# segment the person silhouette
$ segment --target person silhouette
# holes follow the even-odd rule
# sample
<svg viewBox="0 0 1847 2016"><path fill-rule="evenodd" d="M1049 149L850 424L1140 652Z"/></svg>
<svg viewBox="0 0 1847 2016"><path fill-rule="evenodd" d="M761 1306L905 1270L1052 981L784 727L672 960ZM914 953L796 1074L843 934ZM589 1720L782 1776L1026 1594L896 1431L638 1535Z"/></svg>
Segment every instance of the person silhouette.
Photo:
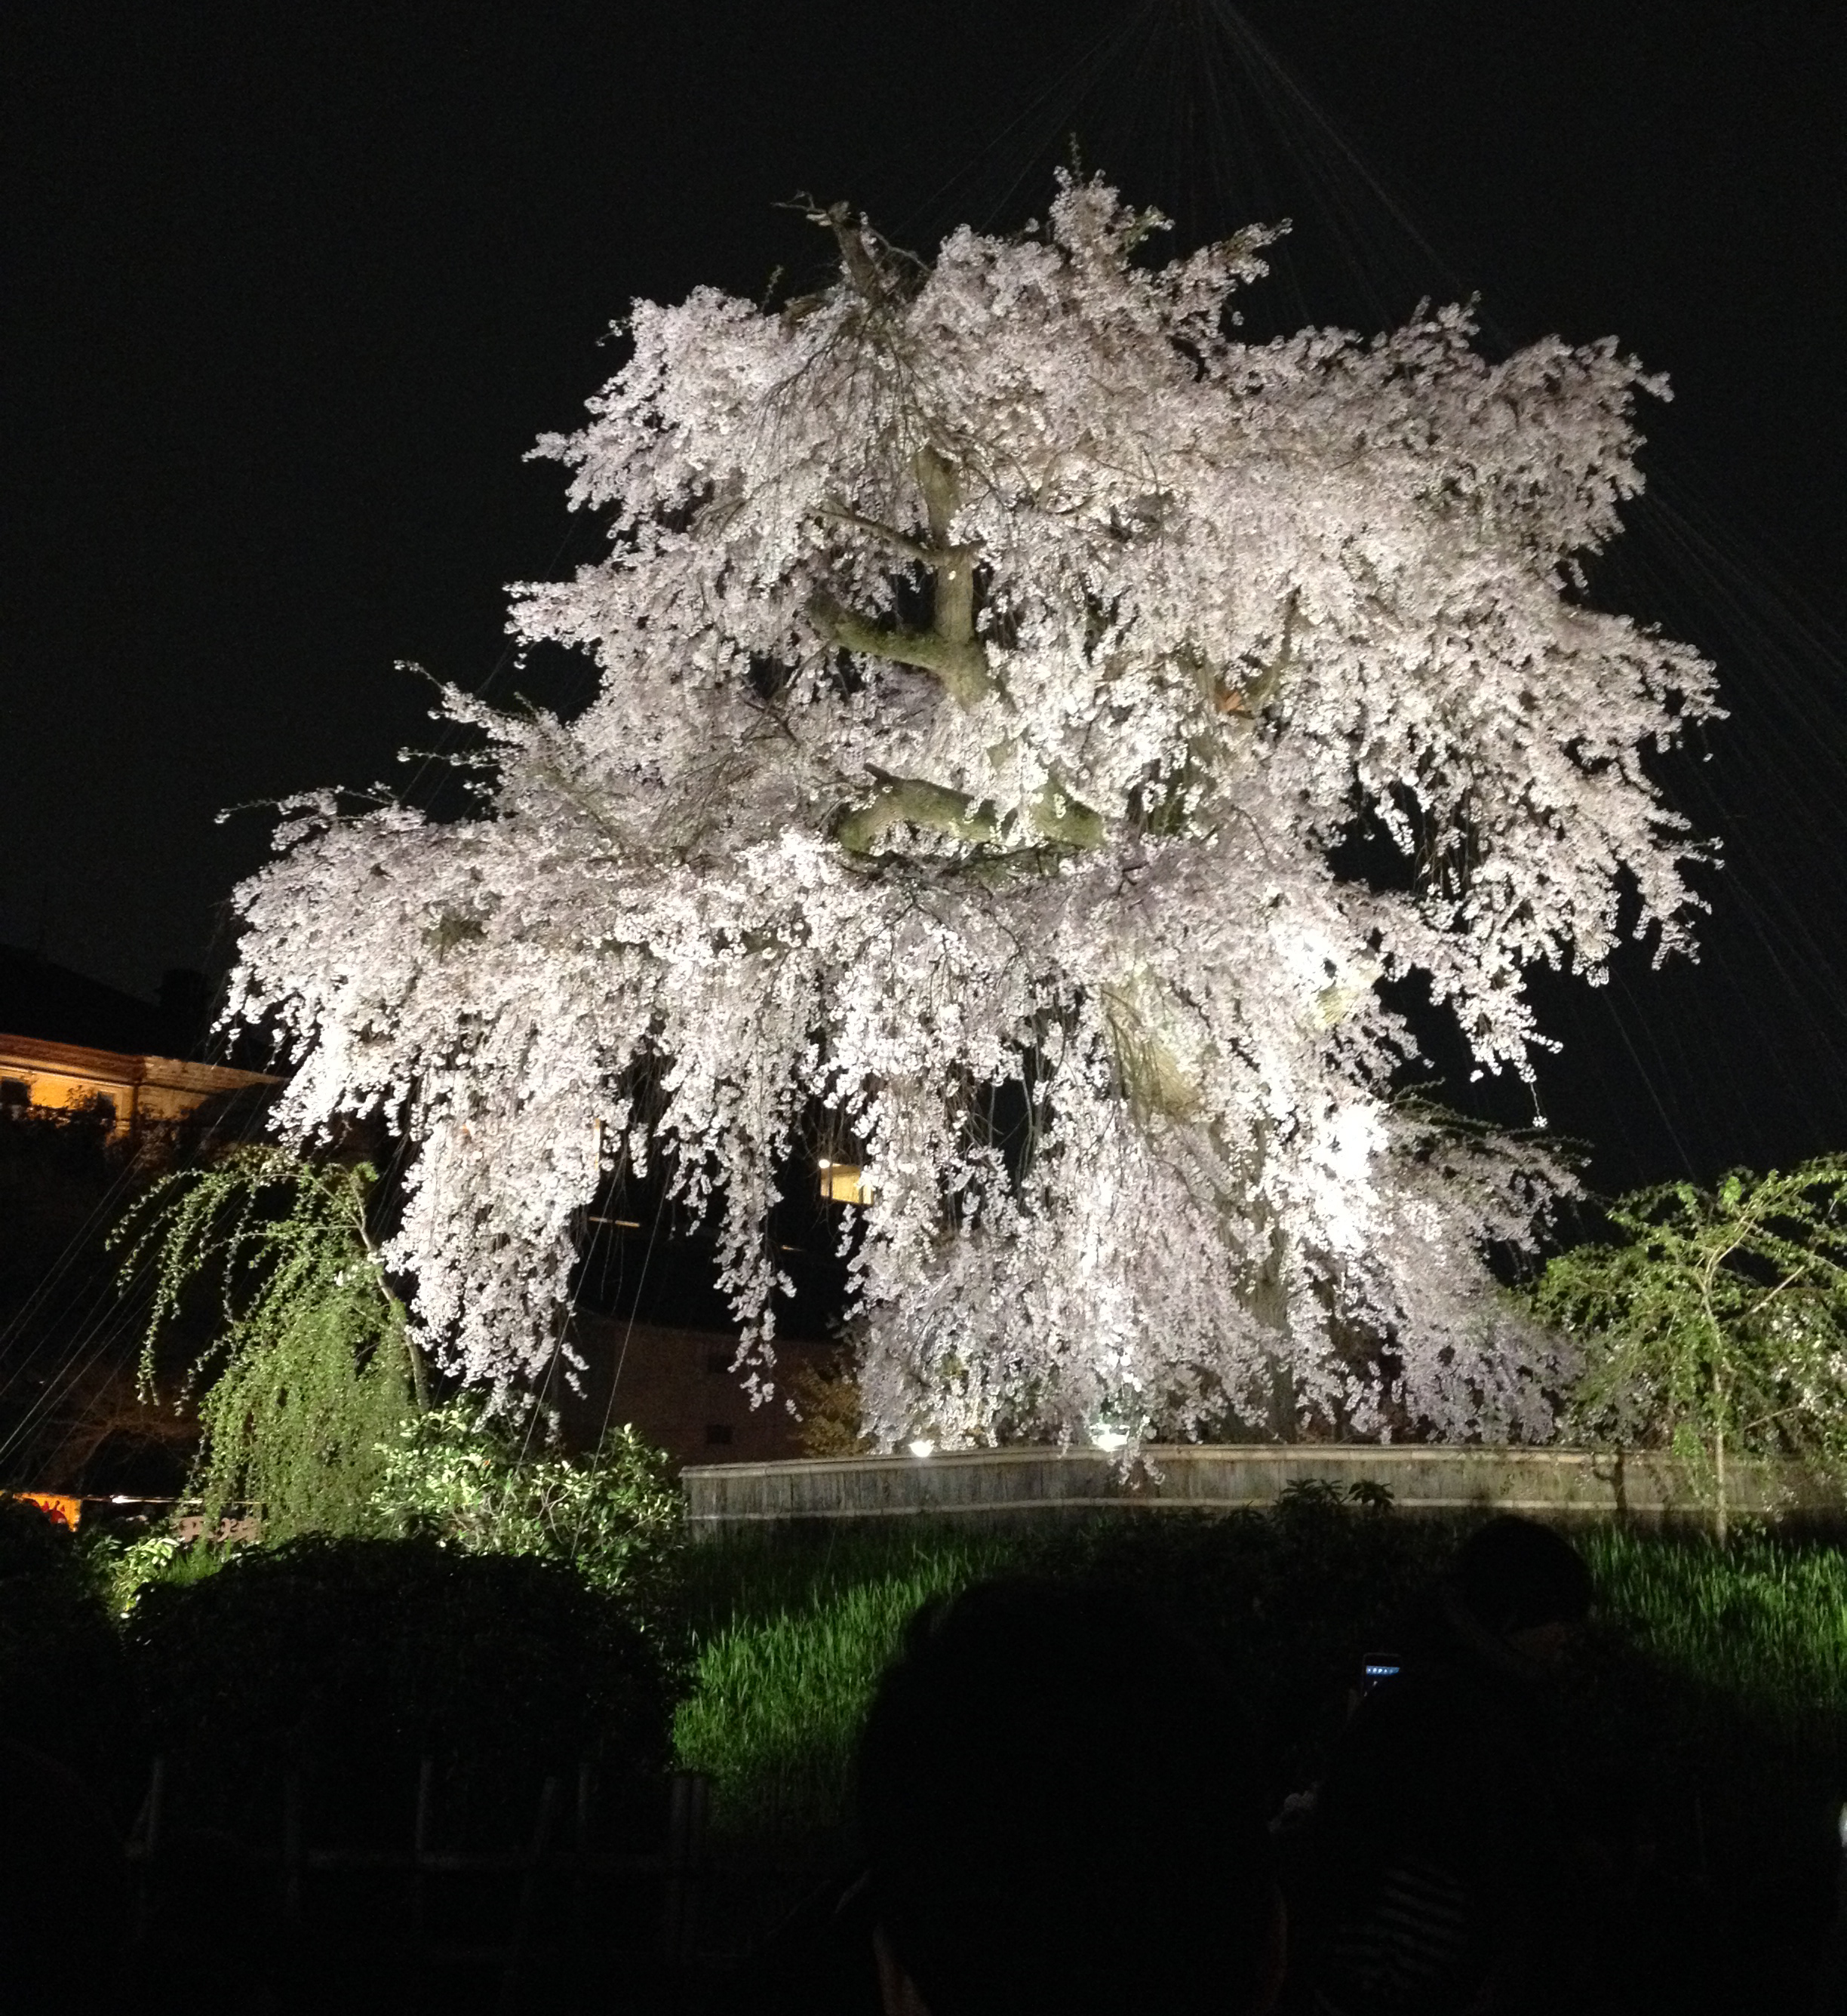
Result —
<svg viewBox="0 0 1847 2016"><path fill-rule="evenodd" d="M1284 1972L1284 1924L1251 1740L1237 1701L1215 1665L1132 1596L1024 1581L981 1584L920 1612L877 1690L858 1753L858 1818L868 1862L866 1899L884 2016L1118 2016L1124 2009L1158 2010L1165 2016L1260 2016L1273 2007Z"/></svg>
<svg viewBox="0 0 1847 2016"><path fill-rule="evenodd" d="M1302 1970L1316 2016L1457 2016L1583 2005L1558 1998L1570 1966L1575 1859L1559 1805L1560 1769L1550 1725L1546 1686L1589 1611L1592 1586L1582 1561L1563 1537L1532 1521L1507 1515L1489 1521L1466 1541L1415 1627L1400 1670L1364 1696L1341 1737L1315 1798L1305 1879L1294 1898L1303 1931Z"/></svg>

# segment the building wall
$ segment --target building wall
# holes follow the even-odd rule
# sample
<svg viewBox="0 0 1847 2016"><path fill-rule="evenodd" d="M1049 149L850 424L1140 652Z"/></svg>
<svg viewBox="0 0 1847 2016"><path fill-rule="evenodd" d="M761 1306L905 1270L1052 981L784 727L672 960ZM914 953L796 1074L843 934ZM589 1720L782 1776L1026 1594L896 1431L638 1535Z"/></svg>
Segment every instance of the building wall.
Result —
<svg viewBox="0 0 1847 2016"><path fill-rule="evenodd" d="M560 1411L567 1440L580 1448L594 1445L605 1425L632 1424L640 1435L685 1464L779 1460L802 1456L798 1424L788 1411L783 1391L755 1409L730 1363L736 1348L736 1337L581 1315L574 1325L577 1348L588 1362L581 1393L563 1397ZM826 1348L818 1343L778 1342L779 1359L785 1374Z"/></svg>
<svg viewBox="0 0 1847 2016"><path fill-rule="evenodd" d="M38 1069L27 1061L0 1053L0 1091L5 1105L45 1111L76 1111L100 1098L107 1100L115 1112L119 1129L130 1125L135 1117L137 1089L132 1079ZM14 1087L23 1084L25 1095L22 1099Z"/></svg>
<svg viewBox="0 0 1847 2016"><path fill-rule="evenodd" d="M1399 1513L1457 1514L1502 1511L1544 1517L1648 1518L1703 1523L1711 1517L1711 1499L1698 1467L1658 1452L1593 1452L1558 1448L1303 1444L1146 1445L1135 1463L1093 1448L1022 1447L914 1456L851 1457L728 1468L690 1467L682 1479L694 1538L788 1521L927 1518L979 1525L1093 1516L1100 1511L1219 1513L1274 1504L1290 1487L1318 1485L1348 1501L1356 1485L1384 1486ZM1839 1475L1800 1463L1745 1461L1728 1467L1736 1506L1759 1517L1838 1527L1844 1506Z"/></svg>
<svg viewBox="0 0 1847 2016"><path fill-rule="evenodd" d="M0 1109L72 1113L99 1099L107 1100L114 1114L114 1131L124 1134L136 1124L172 1123L184 1119L210 1099L226 1093L279 1082L261 1074L153 1056L132 1055L0 1033Z"/></svg>

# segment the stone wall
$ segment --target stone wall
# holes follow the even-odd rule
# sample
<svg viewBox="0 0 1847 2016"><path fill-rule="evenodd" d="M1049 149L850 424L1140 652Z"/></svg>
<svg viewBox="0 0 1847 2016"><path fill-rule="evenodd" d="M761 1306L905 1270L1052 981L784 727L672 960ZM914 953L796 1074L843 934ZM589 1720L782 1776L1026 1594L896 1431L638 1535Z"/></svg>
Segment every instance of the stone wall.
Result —
<svg viewBox="0 0 1847 2016"><path fill-rule="evenodd" d="M1133 1466L1091 1449L1023 1448L910 1456L826 1459L689 1467L682 1474L694 1537L772 1522L910 1517L984 1520L1068 1515L1100 1508L1225 1510L1273 1503L1290 1484L1312 1480L1341 1489L1364 1480L1387 1486L1399 1509L1435 1512L1495 1509L1537 1514L1696 1519L1709 1515L1709 1499L1681 1463L1662 1456L1533 1449L1304 1445L1150 1445ZM1839 1485L1791 1465L1734 1463L1727 1472L1732 1515L1833 1520L1844 1511Z"/></svg>

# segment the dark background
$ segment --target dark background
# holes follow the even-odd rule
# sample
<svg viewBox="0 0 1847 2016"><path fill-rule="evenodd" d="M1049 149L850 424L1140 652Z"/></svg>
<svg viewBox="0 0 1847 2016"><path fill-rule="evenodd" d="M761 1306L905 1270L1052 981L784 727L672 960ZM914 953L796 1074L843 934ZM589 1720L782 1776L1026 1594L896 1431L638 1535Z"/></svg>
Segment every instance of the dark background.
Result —
<svg viewBox="0 0 1847 2016"><path fill-rule="evenodd" d="M1675 380L1676 403L1646 415L1655 491L1604 589L1717 656L1734 715L1669 784L1728 850L1703 964L1662 977L1627 961L1611 989L1542 988L1565 1052L1540 1075L1550 1120L1594 1143L1605 1183L1847 1147L1847 993L1838 944L1847 916L1847 693L1834 634L1847 623L1842 340L1847 333L1847 9L1788 1L1560 0L1545 8L1450 0L1255 0L1244 15L1176 0L738 5L238 4L100 8L65 1L10 9L1 61L5 239L0 937L145 993L166 967L225 961L225 897L266 849L260 813L214 825L219 808L333 781L435 788L430 766L394 769L398 750L433 739L427 692L396 660L492 694L581 701L585 668L506 657L503 584L569 568L596 548L563 509L561 472L520 458L539 431L567 427L620 358L602 334L633 294L676 297L702 281L758 295L776 265L818 274L825 247L781 201L848 196L920 250L958 218L1006 228L1043 209L1052 165L1071 151L1178 216L1183 237L1287 213L1297 225L1256 326L1323 318L1374 328L1432 294L1481 290L1491 341L1614 332Z"/></svg>

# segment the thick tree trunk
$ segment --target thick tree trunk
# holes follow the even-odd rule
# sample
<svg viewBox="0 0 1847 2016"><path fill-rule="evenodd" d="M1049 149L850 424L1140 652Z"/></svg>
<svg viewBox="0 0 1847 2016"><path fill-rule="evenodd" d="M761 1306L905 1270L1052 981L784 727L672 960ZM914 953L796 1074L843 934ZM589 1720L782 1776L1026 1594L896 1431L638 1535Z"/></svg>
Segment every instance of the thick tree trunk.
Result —
<svg viewBox="0 0 1847 2016"><path fill-rule="evenodd" d="M927 545L889 527L869 526L849 512L841 515L876 532L902 553L930 567L934 581L931 623L929 631L885 628L819 592L808 602L808 617L823 635L841 647L932 673L960 706L973 708L996 690L984 644L975 627L974 582L977 549L952 542L950 531L960 502L959 480L953 466L927 445L914 458L913 470L923 494L931 537Z"/></svg>

